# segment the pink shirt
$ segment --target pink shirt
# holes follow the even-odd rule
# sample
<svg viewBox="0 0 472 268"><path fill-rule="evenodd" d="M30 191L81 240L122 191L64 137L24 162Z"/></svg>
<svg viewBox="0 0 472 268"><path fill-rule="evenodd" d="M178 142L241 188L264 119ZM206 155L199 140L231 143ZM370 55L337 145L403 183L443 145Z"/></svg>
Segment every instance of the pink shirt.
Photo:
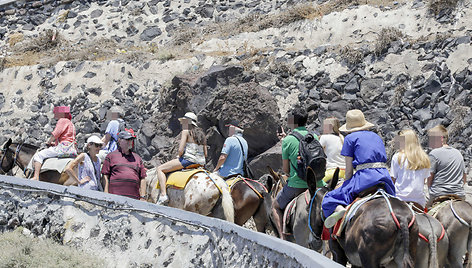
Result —
<svg viewBox="0 0 472 268"><path fill-rule="evenodd" d="M140 157L135 153L125 155L118 149L108 154L103 162L102 171L102 175L109 175L109 193L126 196L132 198L139 199L140 197L139 191L141 179L146 178L146 170Z"/></svg>
<svg viewBox="0 0 472 268"><path fill-rule="evenodd" d="M60 118L58 121L54 130L52 133L56 140L56 146L58 143L65 142L71 142L71 143L75 141L75 129L73 124L70 119L64 118Z"/></svg>

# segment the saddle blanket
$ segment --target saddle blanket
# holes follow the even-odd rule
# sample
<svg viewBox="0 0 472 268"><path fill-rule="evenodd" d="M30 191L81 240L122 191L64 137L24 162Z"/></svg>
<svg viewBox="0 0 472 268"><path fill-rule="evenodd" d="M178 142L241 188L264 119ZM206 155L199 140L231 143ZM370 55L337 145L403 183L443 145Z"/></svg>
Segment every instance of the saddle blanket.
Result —
<svg viewBox="0 0 472 268"><path fill-rule="evenodd" d="M227 180L226 181L226 182L230 189L238 182L244 179L241 178L243 177L238 176Z"/></svg>
<svg viewBox="0 0 472 268"><path fill-rule="evenodd" d="M190 178L195 174L199 172L207 172L203 169L199 168L197 169L192 169L180 171L173 172L169 174L167 178L166 187L170 186L174 188L180 189L184 189L186 185ZM155 188L160 189L160 186L158 181Z"/></svg>
<svg viewBox="0 0 472 268"><path fill-rule="evenodd" d="M69 162L73 160L75 158L49 158L45 160L44 161L41 167L41 173L47 171L57 171L58 173L62 173ZM33 165L33 158L32 158L29 163L27 167L27 169L32 170L34 170Z"/></svg>
<svg viewBox="0 0 472 268"><path fill-rule="evenodd" d="M298 198L303 194L307 205L309 205L310 201L309 197L308 196L309 191L307 189L306 191L302 193L291 201L289 203L285 209L284 211L283 220L283 233L287 235L291 235L293 230L292 231L291 224L291 218L293 214L296 210L297 202Z"/></svg>

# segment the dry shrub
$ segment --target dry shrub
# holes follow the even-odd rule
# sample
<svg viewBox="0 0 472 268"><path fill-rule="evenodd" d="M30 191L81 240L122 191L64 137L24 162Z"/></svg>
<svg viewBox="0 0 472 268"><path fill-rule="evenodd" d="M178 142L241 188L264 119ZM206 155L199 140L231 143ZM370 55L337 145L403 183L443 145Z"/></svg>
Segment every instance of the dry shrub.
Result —
<svg viewBox="0 0 472 268"><path fill-rule="evenodd" d="M396 86L394 90L395 94L394 92L393 102L393 106L397 106L401 104L402 100L402 99L407 88L407 86L405 83L401 83Z"/></svg>
<svg viewBox="0 0 472 268"><path fill-rule="evenodd" d="M83 252L73 248L59 244L50 239L31 238L22 234L22 228L19 228L14 231L0 234L0 267L105 267L105 262L92 254Z"/></svg>
<svg viewBox="0 0 472 268"><path fill-rule="evenodd" d="M452 106L451 110L454 116L452 122L449 126L448 129L450 138L451 137L457 135L459 135L466 127L465 123L464 122L464 118L471 112L471 108L462 105L457 101L455 101Z"/></svg>
<svg viewBox="0 0 472 268"><path fill-rule="evenodd" d="M438 15L444 10L451 12L455 9L456 9L458 5L463 1L461 0L429 0L428 4L428 8L431 13L435 15Z"/></svg>
<svg viewBox="0 0 472 268"><path fill-rule="evenodd" d="M378 56L384 53L388 50L389 47L391 42L397 41L404 37L404 34L399 30L393 27L386 27L381 30L376 41L374 52Z"/></svg>
<svg viewBox="0 0 472 268"><path fill-rule="evenodd" d="M26 52L27 51L33 51L38 52L43 51L47 51L58 46L62 40L62 37L56 30L48 29L38 35L38 37L30 39L24 43L20 49L21 50Z"/></svg>
<svg viewBox="0 0 472 268"><path fill-rule="evenodd" d="M355 65L363 61L364 57L364 53L359 49L352 48L352 47L348 45L349 46L345 46L340 49L340 53L342 57L342 59L346 60L348 64L353 65Z"/></svg>
<svg viewBox="0 0 472 268"><path fill-rule="evenodd" d="M24 39L24 35L21 33L14 33L10 35L9 34L8 42L10 46L11 47L15 46L18 43L23 41Z"/></svg>

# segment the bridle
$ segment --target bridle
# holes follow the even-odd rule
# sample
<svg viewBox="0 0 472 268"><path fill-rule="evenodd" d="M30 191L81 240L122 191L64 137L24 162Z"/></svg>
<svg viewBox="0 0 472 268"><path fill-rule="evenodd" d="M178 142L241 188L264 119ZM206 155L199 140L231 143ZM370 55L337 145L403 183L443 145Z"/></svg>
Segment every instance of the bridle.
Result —
<svg viewBox="0 0 472 268"><path fill-rule="evenodd" d="M19 152L20 152L24 144L24 142L23 142L19 144L18 144L14 153L14 158L12 162L9 167L5 170L3 167L3 163L5 159L6 155L6 154L10 148L9 147L5 147L1 150L2 154L2 157L0 163L1 168L3 172L7 173L8 172L13 168L15 164L19 166L20 166L18 159ZM24 170L24 174L26 171L27 170Z"/></svg>

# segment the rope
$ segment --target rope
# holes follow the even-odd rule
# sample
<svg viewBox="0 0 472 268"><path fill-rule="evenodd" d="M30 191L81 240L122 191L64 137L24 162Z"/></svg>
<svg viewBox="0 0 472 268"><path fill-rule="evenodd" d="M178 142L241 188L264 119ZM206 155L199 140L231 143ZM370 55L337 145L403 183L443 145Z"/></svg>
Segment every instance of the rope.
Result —
<svg viewBox="0 0 472 268"><path fill-rule="evenodd" d="M223 191L222 190L216 182L210 175L208 172L209 171L204 170L203 171L210 179L215 185L222 195L223 193ZM229 188L228 186L228 190L229 192ZM226 182L225 183L226 185Z"/></svg>
<svg viewBox="0 0 472 268"><path fill-rule="evenodd" d="M260 192L255 189L255 187L254 187L249 183L246 181L246 178L242 177L242 179L254 192L258 195L260 199L264 199L264 198Z"/></svg>
<svg viewBox="0 0 472 268"><path fill-rule="evenodd" d="M459 216L453 207L453 202L450 202L450 206L452 211L454 215L461 223L469 228L470 228L470 224L469 224L463 219Z"/></svg>
<svg viewBox="0 0 472 268"><path fill-rule="evenodd" d="M389 199L389 196L396 198L396 197L389 195L383 191L385 190L380 189L376 192L380 192L383 197L386 201L388 207L394 221L399 229L401 228L399 221L394 212ZM415 214L413 210L410 206L407 206L411 212L412 214L412 218L409 224L408 223L408 228L410 228L413 224L415 220Z"/></svg>
<svg viewBox="0 0 472 268"><path fill-rule="evenodd" d="M320 238L320 236L316 235L311 226L311 215L313 203L315 198L317 194L322 188L318 188L315 192L315 193L312 197L310 203L309 209L308 222L308 226L311 233L318 241Z"/></svg>

